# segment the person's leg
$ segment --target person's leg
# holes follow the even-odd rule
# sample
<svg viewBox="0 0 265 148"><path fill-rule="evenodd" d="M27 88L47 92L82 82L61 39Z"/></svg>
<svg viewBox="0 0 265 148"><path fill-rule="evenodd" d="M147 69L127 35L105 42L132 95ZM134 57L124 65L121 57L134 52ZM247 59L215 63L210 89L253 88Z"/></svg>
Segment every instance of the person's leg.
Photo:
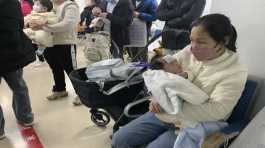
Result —
<svg viewBox="0 0 265 148"><path fill-rule="evenodd" d="M28 89L25 82L23 78L23 72L22 68L4 75L3 77L6 81L13 93L13 109L16 117L19 122L23 124L29 124L33 122L33 115L31 107L30 100L28 92Z"/></svg>
<svg viewBox="0 0 265 148"><path fill-rule="evenodd" d="M140 61L143 62L147 62L148 58L147 57L147 50L149 50L145 47L132 47L134 48L129 48L129 55L131 58L133 63L134 62Z"/></svg>
<svg viewBox="0 0 265 148"><path fill-rule="evenodd" d="M170 131L165 132L149 144L148 145L146 148L173 148L176 138L177 140L177 135L175 134L175 130L171 129L173 130L168 130Z"/></svg>
<svg viewBox="0 0 265 148"><path fill-rule="evenodd" d="M45 58L51 69L53 74L55 85L53 87L53 92L65 91L66 89L65 79L64 70L59 59L60 59L62 55L63 54L59 52L63 50L60 50L61 47L57 45L56 45L53 47L47 48L44 53Z"/></svg>
<svg viewBox="0 0 265 148"><path fill-rule="evenodd" d="M171 124L168 124L161 121L156 117L154 113L149 112L134 120L126 125L122 127L115 133L114 133L112 141L112 147L115 148L138 148L144 145L148 144L154 140L162 134L172 128L173 128Z"/></svg>
<svg viewBox="0 0 265 148"><path fill-rule="evenodd" d="M42 55L37 55L38 58L40 62L45 62L44 56Z"/></svg>
<svg viewBox="0 0 265 148"><path fill-rule="evenodd" d="M61 61L59 61L68 75L75 69L77 68L76 51L76 46L74 45L61 45L61 56L59 60Z"/></svg>
<svg viewBox="0 0 265 148"><path fill-rule="evenodd" d="M0 107L0 140L2 135L3 137L4 135L4 130L5 122L3 112L1 106Z"/></svg>
<svg viewBox="0 0 265 148"><path fill-rule="evenodd" d="M62 54L60 58L60 62L64 69L68 75L69 77L69 75L73 70L77 68L76 51L76 45L62 45L61 48L61 54ZM73 104L77 106L82 104L82 103L79 97L77 96L76 96L73 101Z"/></svg>
<svg viewBox="0 0 265 148"><path fill-rule="evenodd" d="M117 49L118 46L114 46L112 42L110 49L111 54L113 57L114 58L120 58L119 55L120 49L119 48Z"/></svg>
<svg viewBox="0 0 265 148"><path fill-rule="evenodd" d="M49 100L53 100L68 96L68 94L66 90L65 78L63 66L61 64L60 60L59 60L61 56L60 50L60 46L56 45L57 46L51 47L46 49L44 53L45 58L50 67L52 71L55 84L52 89L53 93L49 96L47 96L48 101Z"/></svg>

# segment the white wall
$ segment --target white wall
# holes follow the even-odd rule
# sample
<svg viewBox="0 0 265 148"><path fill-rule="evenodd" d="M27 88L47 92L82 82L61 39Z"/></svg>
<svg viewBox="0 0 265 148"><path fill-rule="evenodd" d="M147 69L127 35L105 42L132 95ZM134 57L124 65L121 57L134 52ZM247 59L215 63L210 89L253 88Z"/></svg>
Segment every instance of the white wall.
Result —
<svg viewBox="0 0 265 148"><path fill-rule="evenodd" d="M238 50L240 55L240 59L243 63L247 65L249 69L249 73L260 77L265 79L265 20L264 16L265 12L265 0L213 0L212 5L211 12L213 13L220 12L225 14L230 17L238 32ZM255 108L256 107L255 111L258 111L265 103L265 88L263 87L260 94L258 103L257 101Z"/></svg>
<svg viewBox="0 0 265 148"><path fill-rule="evenodd" d="M210 13L211 8L212 4L212 0L206 0L206 3L203 14L201 15L205 15Z"/></svg>

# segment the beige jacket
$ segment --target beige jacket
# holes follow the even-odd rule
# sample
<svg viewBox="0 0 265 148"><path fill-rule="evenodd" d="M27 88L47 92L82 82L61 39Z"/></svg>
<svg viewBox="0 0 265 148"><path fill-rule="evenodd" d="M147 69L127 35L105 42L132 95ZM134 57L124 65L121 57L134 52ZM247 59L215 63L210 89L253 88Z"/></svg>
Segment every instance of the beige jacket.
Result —
<svg viewBox="0 0 265 148"><path fill-rule="evenodd" d="M23 30L25 33L33 42L42 47L52 47L53 45L53 37L52 33L42 30L35 30L37 31L30 29L32 28L25 28L27 29L23 29ZM54 12L37 13L37 12L32 11L31 14L24 17L25 26L27 26L31 21L35 21L42 22L40 21L46 22L50 25L57 23L58 21L57 17Z"/></svg>
<svg viewBox="0 0 265 148"><path fill-rule="evenodd" d="M42 28L46 31L51 32L52 32L54 36L54 45L74 44L76 44L76 38L77 36L76 27L79 21L79 9L77 4L76 3L69 0L66 0L65 2L60 5L61 6L56 7L55 12L58 18L59 22L55 24L51 25L48 25Z"/></svg>
<svg viewBox="0 0 265 148"><path fill-rule="evenodd" d="M163 121L171 123L175 123L179 127L187 127L187 123L194 122L194 123L198 122L224 120L228 118L239 99L244 88L245 83L247 79L247 69L239 63L237 54L229 50L226 50L225 53L216 59L209 61L204 62L196 60L196 59L192 54L190 50L190 46L187 46L186 48L174 55L174 56L180 63L184 70L188 72L188 76L190 81L201 89L209 95L209 100L204 103L200 105L194 105L184 101L182 110L176 115L161 114L157 114L157 117Z"/></svg>

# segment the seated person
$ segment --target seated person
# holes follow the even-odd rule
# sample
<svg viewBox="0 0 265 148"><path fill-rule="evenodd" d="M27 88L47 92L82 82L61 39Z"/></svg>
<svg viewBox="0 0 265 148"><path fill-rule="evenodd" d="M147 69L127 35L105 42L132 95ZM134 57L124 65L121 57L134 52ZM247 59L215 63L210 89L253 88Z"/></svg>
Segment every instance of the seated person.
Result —
<svg viewBox="0 0 265 148"><path fill-rule="evenodd" d="M203 103L198 105L195 105L185 101L183 103L182 110L178 114L172 115L161 112L161 107L157 102L151 101L149 108L150 111L121 128L113 135L112 142L112 148L137 148L146 145L147 148L159 148L163 147L168 148L172 148L178 136L175 131L178 129L182 129L187 127L186 121L192 121L200 123L209 122L214 122L228 119L229 116L236 105L244 88L247 78L248 73L246 68L239 62L235 44L237 38L237 34L235 29L231 23L228 17L221 14L210 14L200 18L193 22L190 36L191 44L174 55L174 56L183 69L187 74L188 80L198 87L208 95L209 99Z"/></svg>
<svg viewBox="0 0 265 148"><path fill-rule="evenodd" d="M24 18L25 24L25 26L29 26L31 22L44 22L47 24L56 24L54 23L58 22L57 17L53 11L52 13L53 6L51 1L49 0L35 0L34 2L33 11L29 15ZM34 30L30 28L27 28L23 30L28 37L36 44L37 44L39 49L38 48L37 54L42 54L45 48L48 47L52 47L53 45L53 38L52 34L46 31L42 30Z"/></svg>
<svg viewBox="0 0 265 148"><path fill-rule="evenodd" d="M84 9L81 13L80 17L80 21L78 25L78 32L81 34L94 32L93 26L90 26L90 25L92 21L95 17L92 13L92 11L94 7L99 7L100 9L100 0L85 0L86 7Z"/></svg>

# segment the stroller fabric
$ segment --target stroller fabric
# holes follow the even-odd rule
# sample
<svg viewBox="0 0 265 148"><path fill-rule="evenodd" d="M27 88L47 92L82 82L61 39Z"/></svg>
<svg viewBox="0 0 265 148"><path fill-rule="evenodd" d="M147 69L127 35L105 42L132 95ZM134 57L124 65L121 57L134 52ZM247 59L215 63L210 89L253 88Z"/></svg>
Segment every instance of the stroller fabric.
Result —
<svg viewBox="0 0 265 148"><path fill-rule="evenodd" d="M123 59L107 59L109 60L105 60L89 65L86 70L86 74L88 79L87 82L93 82L97 83L100 88L100 92L101 91L105 94L109 95L125 87L129 87L131 85L137 84L144 81L141 74L145 67L137 66L137 63L129 63L125 64L122 60ZM120 81L122 82L114 86L110 89L108 90L104 90L104 86L106 82L110 82L113 81Z"/></svg>

